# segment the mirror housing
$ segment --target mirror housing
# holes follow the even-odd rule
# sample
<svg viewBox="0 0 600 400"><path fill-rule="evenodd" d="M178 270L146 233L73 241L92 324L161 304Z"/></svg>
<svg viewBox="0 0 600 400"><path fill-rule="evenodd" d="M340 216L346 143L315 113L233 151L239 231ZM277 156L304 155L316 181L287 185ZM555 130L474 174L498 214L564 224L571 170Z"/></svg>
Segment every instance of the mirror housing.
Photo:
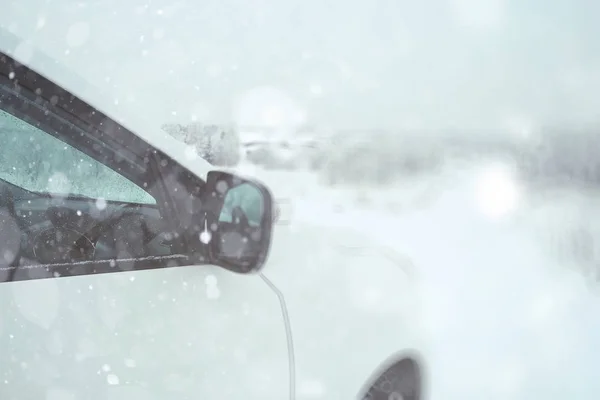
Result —
<svg viewBox="0 0 600 400"><path fill-rule="evenodd" d="M273 223L273 196L267 187L260 182L222 171L210 171L207 175L206 183L202 201L205 218L199 234L200 240L207 247L210 263L239 273L249 273L258 271L266 262L270 248Z"/></svg>

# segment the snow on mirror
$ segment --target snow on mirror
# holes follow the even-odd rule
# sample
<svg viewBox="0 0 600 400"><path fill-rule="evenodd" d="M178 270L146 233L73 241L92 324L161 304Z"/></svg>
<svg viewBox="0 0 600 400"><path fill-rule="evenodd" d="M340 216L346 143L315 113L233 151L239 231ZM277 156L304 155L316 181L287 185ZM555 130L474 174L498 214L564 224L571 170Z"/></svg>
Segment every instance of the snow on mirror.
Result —
<svg viewBox="0 0 600 400"><path fill-rule="evenodd" d="M205 231L205 235L211 231L216 231L217 235L210 238L211 248L214 256L224 267L234 269L239 272L249 272L260 268L266 259L270 242L270 234L272 226L272 202L270 193L263 185L227 173L211 171L208 178L209 191L213 199L219 202L221 210L215 225Z"/></svg>

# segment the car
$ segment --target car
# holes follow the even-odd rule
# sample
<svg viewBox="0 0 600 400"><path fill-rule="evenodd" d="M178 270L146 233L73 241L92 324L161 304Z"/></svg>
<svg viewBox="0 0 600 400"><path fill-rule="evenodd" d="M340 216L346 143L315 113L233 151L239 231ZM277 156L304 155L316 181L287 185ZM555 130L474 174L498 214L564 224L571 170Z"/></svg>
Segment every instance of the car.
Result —
<svg viewBox="0 0 600 400"><path fill-rule="evenodd" d="M0 172L1 214L0 339L4 361L0 366L2 399L197 399L315 399L319 398L422 399L425 381L417 283L398 262L342 227L309 225L272 227L273 194L259 179L219 170L159 129L131 130L107 108L100 109L76 94L78 90L93 98L90 90L58 83L47 71L72 78L75 74L35 49L24 61L13 54L19 40L4 33L0 48L0 123L2 168Z"/></svg>

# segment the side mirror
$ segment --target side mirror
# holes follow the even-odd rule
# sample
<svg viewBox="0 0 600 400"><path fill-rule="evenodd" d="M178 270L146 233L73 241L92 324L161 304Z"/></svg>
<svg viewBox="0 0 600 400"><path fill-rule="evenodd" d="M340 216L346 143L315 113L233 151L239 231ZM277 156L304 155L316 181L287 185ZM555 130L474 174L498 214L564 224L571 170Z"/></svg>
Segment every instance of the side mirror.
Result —
<svg viewBox="0 0 600 400"><path fill-rule="evenodd" d="M218 265L236 272L245 273L254 272L260 269L266 262L270 247L273 222L273 198L268 188L259 182L244 178L230 173L218 171L210 171L207 176L206 188L203 203L207 210L212 210L205 221L204 226L200 234L200 240L208 246L212 264Z"/></svg>

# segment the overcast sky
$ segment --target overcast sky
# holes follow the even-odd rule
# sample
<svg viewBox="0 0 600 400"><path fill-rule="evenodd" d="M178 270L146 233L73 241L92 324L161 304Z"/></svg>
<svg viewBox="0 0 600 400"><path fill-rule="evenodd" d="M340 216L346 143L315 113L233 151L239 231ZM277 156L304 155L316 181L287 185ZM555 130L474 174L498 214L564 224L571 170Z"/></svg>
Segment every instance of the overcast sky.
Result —
<svg viewBox="0 0 600 400"><path fill-rule="evenodd" d="M600 14L600 2L592 0L263 0L93 0L9 0L0 13L0 25L46 52L148 120L188 122L195 119L210 122L234 122L242 124L298 124L304 121L330 127L357 128L392 128L408 126L443 127L487 127L508 124L522 126L539 122L600 121L600 30L597 19Z"/></svg>

